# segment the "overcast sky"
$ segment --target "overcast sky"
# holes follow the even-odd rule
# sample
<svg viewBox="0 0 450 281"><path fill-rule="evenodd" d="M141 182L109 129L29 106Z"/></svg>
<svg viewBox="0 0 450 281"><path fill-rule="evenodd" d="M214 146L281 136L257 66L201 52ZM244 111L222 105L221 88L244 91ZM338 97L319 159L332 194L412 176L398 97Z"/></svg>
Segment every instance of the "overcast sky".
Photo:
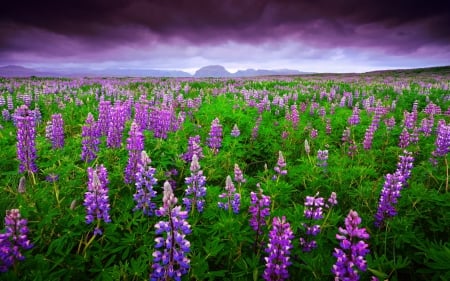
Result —
<svg viewBox="0 0 450 281"><path fill-rule="evenodd" d="M229 0L153 0L85 0L32 1L12 0L3 2L0 9L0 65L14 64L32 67L81 67L99 69L111 67L117 68L156 69L177 69L192 72L205 65L221 64L231 71L250 68L278 69L283 68L320 72L360 72L378 69L407 68L443 65L450 65L450 1L423 0L418 4L412 1L380 0L376 1L352 0Z"/></svg>

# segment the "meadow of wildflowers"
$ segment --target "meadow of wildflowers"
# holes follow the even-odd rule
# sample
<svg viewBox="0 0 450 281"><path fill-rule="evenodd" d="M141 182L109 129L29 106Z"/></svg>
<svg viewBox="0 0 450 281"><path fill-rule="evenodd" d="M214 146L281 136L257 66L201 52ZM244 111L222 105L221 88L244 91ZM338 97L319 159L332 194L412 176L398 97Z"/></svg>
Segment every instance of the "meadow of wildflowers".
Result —
<svg viewBox="0 0 450 281"><path fill-rule="evenodd" d="M448 154L450 150L450 72L412 71L353 75L323 75L221 79L167 78L92 78L74 79L0 78L0 215L5 218L0 226L0 280L450 280L450 202Z"/></svg>

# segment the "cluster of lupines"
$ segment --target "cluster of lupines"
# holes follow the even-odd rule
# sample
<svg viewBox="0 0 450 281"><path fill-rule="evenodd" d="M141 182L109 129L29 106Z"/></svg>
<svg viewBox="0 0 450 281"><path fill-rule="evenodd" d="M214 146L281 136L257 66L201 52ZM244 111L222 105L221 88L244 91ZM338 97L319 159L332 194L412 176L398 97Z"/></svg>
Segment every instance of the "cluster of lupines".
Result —
<svg viewBox="0 0 450 281"><path fill-rule="evenodd" d="M399 147L402 148L406 148L410 143L410 135L406 127L404 127L399 137Z"/></svg>
<svg viewBox="0 0 450 281"><path fill-rule="evenodd" d="M283 155L281 151L279 151L278 156L278 158L276 166L275 165L274 169L277 174L275 177L276 178L280 177L281 176L287 175L287 170L283 168L287 167L286 166L286 163Z"/></svg>
<svg viewBox="0 0 450 281"><path fill-rule="evenodd" d="M149 109L149 105L143 102L137 102L135 105L135 113L134 117L135 121L139 126L142 130L144 130L149 128L149 120L150 116Z"/></svg>
<svg viewBox="0 0 450 281"><path fill-rule="evenodd" d="M129 137L127 140L127 145L126 147L128 151L128 162L124 172L124 177L125 183L129 184L136 181L136 174L138 170L138 166L140 163L141 158L141 154L144 149L144 136L139 126L136 122L132 122L129 133Z"/></svg>
<svg viewBox="0 0 450 281"><path fill-rule="evenodd" d="M193 137L189 137L188 144L188 151L181 156L181 157L184 161L188 163L192 162L193 155L196 154L198 159L200 159L204 158L202 146L201 148L200 143L200 137L201 136L197 135Z"/></svg>
<svg viewBox="0 0 450 281"><path fill-rule="evenodd" d="M209 134L208 143L208 147L211 148L212 152L217 155L222 144L222 126L218 118L215 118L212 122Z"/></svg>
<svg viewBox="0 0 450 281"><path fill-rule="evenodd" d="M35 117L26 105L21 105L21 114L15 116L16 120L17 132L17 155L20 162L19 167L19 173L27 172L36 173L38 170L35 162L37 157L36 152L36 145L35 141L36 137L36 128Z"/></svg>
<svg viewBox="0 0 450 281"><path fill-rule="evenodd" d="M302 224L305 230L306 237L300 237L300 244L304 252L309 252L316 248L317 244L313 237L317 236L321 232L320 225L312 223L316 221L323 219L323 210L324 208L328 209L336 205L337 205L336 193L332 192L326 204L323 197L319 197L319 193L318 191L314 197L310 196L306 196L304 213L305 218L309 220L309 224L305 223Z"/></svg>
<svg viewBox="0 0 450 281"><path fill-rule="evenodd" d="M225 188L226 192L219 195L219 198L227 200L224 202L218 202L218 207L227 210L231 207L232 208L234 213L239 213L240 205L240 193L237 192L230 176L228 175L226 179L226 183Z"/></svg>
<svg viewBox="0 0 450 281"><path fill-rule="evenodd" d="M191 176L185 179L185 183L187 184L187 188L185 194L186 198L183 198L183 202L188 212L196 209L200 212L203 212L205 202L204 198L206 195L206 177L204 176L199 163L198 158L195 153L192 158L192 161L190 166Z"/></svg>
<svg viewBox="0 0 450 281"><path fill-rule="evenodd" d="M12 210L7 210L4 223L6 229L5 233L0 234L0 272L7 272L9 268L13 266L17 261L21 261L25 259L25 257L22 252L23 250L27 250L32 248L33 246L27 236L29 231L26 219L22 219L19 209L10 209Z"/></svg>
<svg viewBox="0 0 450 281"><path fill-rule="evenodd" d="M348 124L351 126L352 126L356 125L360 123L360 115L359 117L360 112L358 106L355 106L353 109L352 115L351 116L348 120Z"/></svg>
<svg viewBox="0 0 450 281"><path fill-rule="evenodd" d="M250 196L251 201L250 203L249 212L251 215L249 223L252 228L256 233L256 237L254 242L255 244L255 253L256 251L256 247L259 246L260 238L263 233L263 229L266 224L266 219L270 214L270 209L271 201L270 196L264 195L262 190L257 183L258 189L258 193L251 191Z"/></svg>
<svg viewBox="0 0 450 281"><path fill-rule="evenodd" d="M102 136L107 136L110 125L111 113L111 102L109 101L102 100L99 102L99 106L98 113L99 111L98 122L98 129L99 131Z"/></svg>
<svg viewBox="0 0 450 281"><path fill-rule="evenodd" d="M97 156L99 149L101 133L98 126L98 123L96 123L92 114L88 112L88 115L86 119L85 124L82 128L82 134L81 132L82 140L82 148L81 159L87 162L93 161Z"/></svg>
<svg viewBox="0 0 450 281"><path fill-rule="evenodd" d="M171 185L166 181L164 184L163 203L162 207L156 211L156 216L167 218L155 224L155 233L159 236L155 238L155 250L153 253L153 258L152 271L150 275L150 280L181 280L181 277L188 272L190 265L190 261L187 256L190 250L190 242L184 238L191 233L190 226L187 221L188 216L188 212L181 210L181 206L176 206L178 200L174 195Z"/></svg>
<svg viewBox="0 0 450 281"><path fill-rule="evenodd" d="M156 203L152 202L152 198L156 197L156 192L153 188L156 184L158 180L154 177L156 169L150 166L151 160L145 151L141 151L140 160L138 163L138 168L135 179L136 181L136 192L133 196L133 198L136 203L136 205L133 211L142 210L143 214L148 216L152 216L156 208Z"/></svg>
<svg viewBox="0 0 450 281"><path fill-rule="evenodd" d="M126 107L118 104L111 108L110 117L110 121L108 127L107 138L106 143L109 148L120 148L122 145L122 139L123 131L125 127L125 124L127 116Z"/></svg>
<svg viewBox="0 0 450 281"><path fill-rule="evenodd" d="M294 236L290 226L283 215L281 219L278 217L274 217L272 223L272 228L269 234L269 241L265 250L268 256L264 258L266 263L264 272L262 278L267 281L280 280L285 280L289 278L288 268L291 264L290 259L290 252L292 248L292 240Z"/></svg>
<svg viewBox="0 0 450 281"><path fill-rule="evenodd" d="M48 122L46 128L46 137L51 141L52 145L52 149L56 149L61 148L64 146L64 122L61 114L53 114L51 117L51 121Z"/></svg>
<svg viewBox="0 0 450 281"><path fill-rule="evenodd" d="M351 210L345 220L345 229L339 226L339 233L335 235L339 242L340 248L335 248L333 255L336 259L336 263L332 266L332 272L335 276L335 280L343 280L354 281L359 280L359 271L366 271L367 265L365 257L369 252L368 245L364 240L369 239L369 235L365 228L358 228L361 223L361 219L356 211Z"/></svg>
<svg viewBox="0 0 450 281"><path fill-rule="evenodd" d="M102 235L102 231L99 226L102 220L106 223L112 222L111 221L109 214L110 207L108 193L108 174L106 168L102 165L95 167L95 169L89 166L87 170L88 174L88 183L87 187L88 191L85 193L84 204L86 211L86 224L92 224L96 219L97 223L94 231L94 235Z"/></svg>
<svg viewBox="0 0 450 281"><path fill-rule="evenodd" d="M251 136L254 141L258 136L259 128L262 122L262 114L260 114L256 120L254 127L252 128L252 132Z"/></svg>
<svg viewBox="0 0 450 281"><path fill-rule="evenodd" d="M235 163L234 168L234 178L235 182L239 184L239 191L242 189L240 189L242 185L243 184L247 181L246 180L243 175L243 173L240 168L238 164Z"/></svg>
<svg viewBox="0 0 450 281"><path fill-rule="evenodd" d="M174 123L175 115L175 111L171 108L158 108L154 107L150 114L150 128L153 132L155 138L167 139L167 134L173 129L171 125Z"/></svg>
<svg viewBox="0 0 450 281"><path fill-rule="evenodd" d="M385 177L385 181L381 192L377 211L375 215L375 226L379 227L379 228L383 226L384 222L387 218L395 216L397 213L395 206L396 205L402 189L407 186L407 181L411 174L414 159L409 152L405 151L405 155L399 156L400 160L397 166L397 170L392 174L387 174Z"/></svg>

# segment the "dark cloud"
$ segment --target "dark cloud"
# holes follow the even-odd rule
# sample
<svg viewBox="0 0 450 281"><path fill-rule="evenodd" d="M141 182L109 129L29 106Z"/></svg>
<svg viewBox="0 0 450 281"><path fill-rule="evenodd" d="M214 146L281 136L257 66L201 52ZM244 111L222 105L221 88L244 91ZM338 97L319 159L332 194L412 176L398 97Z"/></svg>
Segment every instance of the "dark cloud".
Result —
<svg viewBox="0 0 450 281"><path fill-rule="evenodd" d="M246 44L260 44L286 39L321 48L347 47L376 49L395 55L416 53L425 48L440 47L446 53L450 53L450 1L440 1L434 0L417 2L402 0L359 1L353 0L207 0L83 0L34 1L15 0L2 3L0 11L0 61L12 53L17 54L23 53L53 56L77 56L82 53L92 52L97 53L123 46L147 46L158 43L185 42L186 44L205 45L221 44L230 41Z"/></svg>

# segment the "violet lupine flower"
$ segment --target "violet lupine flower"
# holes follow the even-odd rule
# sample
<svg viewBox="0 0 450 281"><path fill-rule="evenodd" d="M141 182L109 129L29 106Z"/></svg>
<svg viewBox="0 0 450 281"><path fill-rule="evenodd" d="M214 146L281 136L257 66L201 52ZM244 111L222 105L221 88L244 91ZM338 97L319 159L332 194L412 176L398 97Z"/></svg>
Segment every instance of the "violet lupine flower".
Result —
<svg viewBox="0 0 450 281"><path fill-rule="evenodd" d="M299 122L300 118L299 117L299 113L297 109L297 107L294 103L294 105L291 105L291 109L290 120L292 122L292 126L295 131L298 127Z"/></svg>
<svg viewBox="0 0 450 281"><path fill-rule="evenodd" d="M384 122L386 126L388 131L390 131L394 128L396 121L395 123L395 118L393 117L390 118L386 119L385 118Z"/></svg>
<svg viewBox="0 0 450 281"><path fill-rule="evenodd" d="M257 119L253 128L252 127L252 131L251 138L254 140L258 137L259 127L261 125L262 121L262 115L260 114Z"/></svg>
<svg viewBox="0 0 450 281"><path fill-rule="evenodd" d="M87 162L93 161L97 156L99 149L101 133L97 124L94 119L93 115L89 112L86 119L85 124L82 128L82 134L81 132L82 140L82 148L81 159Z"/></svg>
<svg viewBox="0 0 450 281"><path fill-rule="evenodd" d="M94 231L94 235L102 235L102 231L99 227L101 220L102 220L106 223L112 222L111 221L109 214L110 207L108 193L108 174L106 169L102 164L94 169L92 167L88 167L87 171L88 173L88 184L87 188L88 190L85 194L84 205L86 209L86 224L90 224L97 220L97 225Z"/></svg>
<svg viewBox="0 0 450 281"><path fill-rule="evenodd" d="M2 116L4 121L8 121L11 120L11 115L8 109L3 109L2 112Z"/></svg>
<svg viewBox="0 0 450 281"><path fill-rule="evenodd" d="M348 120L348 124L351 126L356 125L360 123L360 115L359 117L360 112L358 107L356 105L353 109L352 115L351 116Z"/></svg>
<svg viewBox="0 0 450 281"><path fill-rule="evenodd" d="M240 136L240 131L237 125L238 124L234 124L234 125L231 132L231 136L236 137Z"/></svg>
<svg viewBox="0 0 450 281"><path fill-rule="evenodd" d="M257 233L257 237L263 234L263 228L266 224L265 220L270 214L270 209L271 201L270 196L264 195L262 190L260 187L257 194L253 190L250 194L251 201L250 203L249 212L251 216L249 223L253 230ZM257 240L256 238L255 243L259 242ZM259 188L259 183L258 186Z"/></svg>
<svg viewBox="0 0 450 281"><path fill-rule="evenodd" d="M400 135L399 140L399 147L402 148L406 148L410 143L410 135L407 129L405 128L404 128Z"/></svg>
<svg viewBox="0 0 450 281"><path fill-rule="evenodd" d="M119 104L111 108L110 117L110 121L108 127L107 138L106 143L109 148L120 148L122 145L122 137L123 131L125 127L126 117L126 107Z"/></svg>
<svg viewBox="0 0 450 281"><path fill-rule="evenodd" d="M206 177L204 176L199 163L198 158L195 153L192 158L192 161L190 166L191 176L185 179L185 183L187 184L187 188L185 194L186 198L183 198L183 202L188 212L192 210L197 209L199 213L203 212L205 201L204 197L206 196Z"/></svg>
<svg viewBox="0 0 450 281"><path fill-rule="evenodd" d="M189 137L188 144L188 151L181 156L181 157L184 161L188 163L192 162L192 158L194 154L196 154L198 159L200 160L200 159L204 158L203 151L202 147L200 145L201 141L200 140L200 135L197 135L193 137Z"/></svg>
<svg viewBox="0 0 450 281"><path fill-rule="evenodd" d="M154 281L159 280L175 280L180 281L182 276L189 272L190 262L187 256L190 250L190 242L184 238L191 233L191 228L187 221L188 216L188 212L181 210L181 206L175 206L177 199L174 195L170 185L167 181L164 183L163 206L156 210L156 215L166 219L155 224L155 232L158 237L155 238L155 250L153 253L153 258L152 271L150 275L150 280Z"/></svg>
<svg viewBox="0 0 450 281"><path fill-rule="evenodd" d="M313 139L317 138L318 134L318 130L313 128L314 129L311 129L310 135L311 139Z"/></svg>
<svg viewBox="0 0 450 281"><path fill-rule="evenodd" d="M333 266L331 271L335 276L335 280L355 281L359 280L359 271L366 271L367 265L365 257L369 252L368 245L364 240L369 239L369 235L365 228L358 228L361 223L361 219L356 211L351 210L345 220L345 229L339 226L339 234L336 234L336 239L340 241L340 248L335 248L333 255L337 260Z"/></svg>
<svg viewBox="0 0 450 281"><path fill-rule="evenodd" d="M434 118L432 114L429 118L426 118L422 119L421 124L420 130L423 134L425 136L430 136L433 130L434 122Z"/></svg>
<svg viewBox="0 0 450 281"><path fill-rule="evenodd" d="M136 192L133 196L133 198L136 203L136 205L133 211L142 210L143 214L151 217L156 209L156 203L152 202L152 198L156 197L157 192L152 188L157 184L157 179L154 177L156 169L150 166L151 160L145 151L141 151L141 158L138 164L138 170L136 174Z"/></svg>
<svg viewBox="0 0 450 281"><path fill-rule="evenodd" d="M363 147L365 150L369 150L371 149L374 135L375 130L376 132L376 127L372 125L370 125L366 130L363 143Z"/></svg>
<svg viewBox="0 0 450 281"><path fill-rule="evenodd" d="M52 149L56 149L61 148L64 146L64 122L61 114L53 114L51 118L53 119L47 123L46 130L46 137L51 141L52 145Z"/></svg>
<svg viewBox="0 0 450 281"><path fill-rule="evenodd" d="M127 165L124 172L124 177L125 183L129 184L136 181L136 174L138 170L138 166L140 162L141 158L141 154L144 149L144 136L139 126L136 122L132 122L129 133L129 137L127 140L127 147L129 157Z"/></svg>
<svg viewBox="0 0 450 281"><path fill-rule="evenodd" d="M19 107L21 114L15 116L17 129L17 155L20 162L19 167L19 172L22 173L23 172L36 173L38 170L35 162L37 157L36 152L36 145L35 141L36 137L36 125L34 116L25 104Z"/></svg>
<svg viewBox="0 0 450 281"><path fill-rule="evenodd" d="M283 155L281 151L279 151L279 154L277 163L275 167L274 168L275 172L278 174L278 178L280 176L287 175L287 171L285 168L284 170L282 169L286 167L286 163Z"/></svg>
<svg viewBox="0 0 450 281"><path fill-rule="evenodd" d="M272 229L269 233L269 241L266 249L265 250L268 255L269 256L264 258L266 262L265 268L262 278L267 281L280 280L285 280L289 278L288 268L291 264L290 259L290 251L292 248L292 240L294 236L289 224L283 215L283 218L275 217L273 218Z"/></svg>
<svg viewBox="0 0 450 281"><path fill-rule="evenodd" d="M238 164L235 163L234 168L234 180L241 185L242 184L246 182L246 179L245 179L241 170Z"/></svg>
<svg viewBox="0 0 450 281"><path fill-rule="evenodd" d="M215 155L218 153L222 143L222 126L218 118L215 118L212 122L209 134L208 143L208 147L210 147Z"/></svg>
<svg viewBox="0 0 450 281"><path fill-rule="evenodd" d="M397 204L400 193L403 188L407 186L407 181L411 175L411 171L413 167L413 163L414 159L411 152L405 151L404 152L405 155L400 156L399 163L397 164L397 168L394 174L387 174L385 177L385 182L383 188L381 192L377 211L375 215L375 225L379 228L383 226L384 222L387 218L395 216L397 213L395 206Z"/></svg>
<svg viewBox="0 0 450 281"><path fill-rule="evenodd" d="M235 214L239 213L240 203L240 193L237 192L230 176L228 175L226 179L226 184L225 188L226 192L219 195L221 199L225 198L226 202L218 202L218 207L223 209L225 210L229 210L231 205L232 210Z"/></svg>
<svg viewBox="0 0 450 281"><path fill-rule="evenodd" d="M435 157L443 157L447 155L449 153L450 149L450 125L447 125L444 120L440 120L438 121L437 132L437 136L435 142L435 150L431 154Z"/></svg>
<svg viewBox="0 0 450 281"><path fill-rule="evenodd" d="M149 105L145 103L137 102L135 105L135 118L134 116L135 121L139 126L142 130L148 129L149 127L149 120L150 116L149 109Z"/></svg>
<svg viewBox="0 0 450 281"><path fill-rule="evenodd" d="M98 112L99 110L98 123L98 128L100 135L105 136L107 136L110 125L111 113L111 103L112 102L103 100L99 102L99 107Z"/></svg>
<svg viewBox="0 0 450 281"><path fill-rule="evenodd" d="M327 135L331 135L332 131L331 122L331 120L332 119L328 118L326 120L326 133Z"/></svg>
<svg viewBox="0 0 450 281"><path fill-rule="evenodd" d="M332 192L326 204L323 197L319 197L319 193L318 191L314 197L310 196L306 196L304 213L305 218L309 220L309 223L303 223L302 225L305 229L306 238L300 236L300 244L302 247L303 252L310 252L317 247L317 242L312 238L319 234L321 230L319 224L314 224L314 221L320 220L324 217L323 212L324 208L328 209L336 205L337 205L336 193Z"/></svg>
<svg viewBox="0 0 450 281"><path fill-rule="evenodd" d="M29 232L26 219L22 219L19 209L12 209L6 211L5 221L4 222L6 230L5 233L0 234L0 272L7 272L9 268L13 266L17 261L21 261L25 259L25 257L22 252L23 250L27 250L32 248L33 246L27 236Z"/></svg>
<svg viewBox="0 0 450 281"><path fill-rule="evenodd" d="M318 150L317 157L317 165L325 170L327 170L326 169L328 165L328 150Z"/></svg>

